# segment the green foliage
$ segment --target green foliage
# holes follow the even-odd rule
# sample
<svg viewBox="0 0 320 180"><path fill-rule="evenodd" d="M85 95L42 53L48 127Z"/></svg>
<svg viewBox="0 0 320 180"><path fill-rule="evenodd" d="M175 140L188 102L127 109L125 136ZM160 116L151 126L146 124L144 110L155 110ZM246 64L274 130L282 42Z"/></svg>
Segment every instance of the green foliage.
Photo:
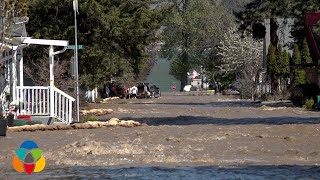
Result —
<svg viewBox="0 0 320 180"><path fill-rule="evenodd" d="M279 44L276 50L276 66L275 75L280 76L281 76L282 69L281 68L283 67L281 67L283 60L283 50L281 45Z"/></svg>
<svg viewBox="0 0 320 180"><path fill-rule="evenodd" d="M302 85L308 83L308 82L305 71L301 68L297 68L299 69L296 69L294 75L294 79L293 83L295 86L300 85Z"/></svg>
<svg viewBox="0 0 320 180"><path fill-rule="evenodd" d="M206 65L209 60L207 52L219 42L219 37L229 26L233 21L232 15L222 6L213 4L211 0L188 0L184 1L174 0L163 25L166 26L162 38L165 43L163 47L165 51L165 56L172 62L171 69L171 73L177 79L181 80L181 87L183 88L186 83L188 71L201 65ZM203 66L208 71L213 70Z"/></svg>
<svg viewBox="0 0 320 180"><path fill-rule="evenodd" d="M306 74L303 68L299 67L296 67L295 71L294 69L294 77L293 84L296 86L302 85L308 83L308 78L307 80ZM294 44L293 55L293 64L296 65L301 65L302 63L302 59L299 48L297 44Z"/></svg>
<svg viewBox="0 0 320 180"><path fill-rule="evenodd" d="M83 123L91 121L97 121L97 120L96 116L95 116L89 115L91 116L85 116L81 118L81 122Z"/></svg>
<svg viewBox="0 0 320 180"><path fill-rule="evenodd" d="M281 53L281 57L279 63L278 61L279 65L279 75L284 78L288 77L288 76L290 73L290 54L285 50L284 49Z"/></svg>
<svg viewBox="0 0 320 180"><path fill-rule="evenodd" d="M149 57L146 51L148 45L155 40L155 34L159 27L159 16L158 11L149 7L149 0L121 0L117 1L107 0L79 0L78 29L78 43L84 45L85 49L79 51L79 72L81 76L81 81L84 86L93 88L111 77L115 77L119 82L129 82L138 78L142 67ZM29 15L30 19L27 28L29 35L35 38L54 39L62 39L69 40L70 45L74 43L74 18L72 4L72 0L49 0L45 1L39 0L31 0ZM26 60L46 58L48 52L46 47L32 46L28 49ZM69 50L58 57L60 60L67 61L73 55L73 51Z"/></svg>
<svg viewBox="0 0 320 180"><path fill-rule="evenodd" d="M274 48L272 44L270 44L268 49L267 62L267 72L270 74L277 74L278 70L277 57L276 53L276 49Z"/></svg>
<svg viewBox="0 0 320 180"><path fill-rule="evenodd" d="M303 107L309 110L313 109L314 104L314 100L312 99L308 99L304 105Z"/></svg>
<svg viewBox="0 0 320 180"><path fill-rule="evenodd" d="M302 54L302 58L301 60L303 64L308 64L313 63L312 59L310 55L309 48L307 42L307 41L305 38L303 42Z"/></svg>
<svg viewBox="0 0 320 180"><path fill-rule="evenodd" d="M95 100L96 103L99 103L103 101L103 99L99 97L98 96Z"/></svg>
<svg viewBox="0 0 320 180"><path fill-rule="evenodd" d="M301 64L301 56L300 52L299 47L297 44L294 44L293 55L293 63L294 65Z"/></svg>

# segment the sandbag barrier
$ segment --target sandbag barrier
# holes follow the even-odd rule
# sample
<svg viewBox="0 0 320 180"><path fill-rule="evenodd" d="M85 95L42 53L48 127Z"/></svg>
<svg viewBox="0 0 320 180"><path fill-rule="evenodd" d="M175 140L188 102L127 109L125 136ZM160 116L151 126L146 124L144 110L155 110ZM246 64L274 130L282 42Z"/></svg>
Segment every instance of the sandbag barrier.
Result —
<svg viewBox="0 0 320 180"><path fill-rule="evenodd" d="M39 124L35 125L28 125L22 126L10 127L8 128L8 132L13 132L32 131L47 131L62 130L81 129L93 129L107 127L121 126L124 127L133 127L140 126L144 125L140 123L132 120L120 120L117 118L111 118L111 119L105 122L95 121L91 121L84 123L77 123L69 125L64 124L50 125Z"/></svg>
<svg viewBox="0 0 320 180"><path fill-rule="evenodd" d="M82 110L80 111L80 115L94 115L98 116L103 115L110 114L114 111L111 109L92 109L88 110Z"/></svg>

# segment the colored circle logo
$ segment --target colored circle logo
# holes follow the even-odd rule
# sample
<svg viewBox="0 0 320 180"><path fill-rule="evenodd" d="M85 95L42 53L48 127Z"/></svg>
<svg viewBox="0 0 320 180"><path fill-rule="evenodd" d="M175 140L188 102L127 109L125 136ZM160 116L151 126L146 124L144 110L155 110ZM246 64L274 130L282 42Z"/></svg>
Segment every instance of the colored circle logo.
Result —
<svg viewBox="0 0 320 180"><path fill-rule="evenodd" d="M15 154L12 163L13 167L17 172L21 172L21 173L25 172L30 175L31 173L36 172L41 172L44 168L46 163L45 160L44 156L42 154L42 150L38 148L38 146L34 141L26 140L21 144L20 148L15 150Z"/></svg>

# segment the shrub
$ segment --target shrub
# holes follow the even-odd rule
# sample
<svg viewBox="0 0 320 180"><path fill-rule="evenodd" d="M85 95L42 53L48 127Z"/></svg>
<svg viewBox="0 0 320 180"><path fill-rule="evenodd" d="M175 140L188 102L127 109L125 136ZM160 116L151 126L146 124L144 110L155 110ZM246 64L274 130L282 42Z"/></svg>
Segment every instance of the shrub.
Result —
<svg viewBox="0 0 320 180"><path fill-rule="evenodd" d="M293 88L291 91L291 95L290 99L295 106L301 107L305 104L306 104L307 99L316 99L316 97L320 92L319 87L315 84L304 84L302 85L298 85L294 87Z"/></svg>
<svg viewBox="0 0 320 180"><path fill-rule="evenodd" d="M314 100L312 99L308 99L303 107L309 110L313 109L314 104Z"/></svg>
<svg viewBox="0 0 320 180"><path fill-rule="evenodd" d="M103 99L99 97L98 96L95 100L96 103L99 103L103 101Z"/></svg>
<svg viewBox="0 0 320 180"><path fill-rule="evenodd" d="M95 116L89 115L91 116L86 116L82 117L81 122L83 123L91 121L97 121L97 120L96 116Z"/></svg>

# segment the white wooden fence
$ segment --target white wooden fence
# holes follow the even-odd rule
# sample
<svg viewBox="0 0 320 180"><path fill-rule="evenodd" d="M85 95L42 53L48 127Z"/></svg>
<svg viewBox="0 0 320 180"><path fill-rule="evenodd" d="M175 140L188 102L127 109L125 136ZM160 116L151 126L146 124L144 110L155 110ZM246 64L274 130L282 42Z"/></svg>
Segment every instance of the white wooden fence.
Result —
<svg viewBox="0 0 320 180"><path fill-rule="evenodd" d="M21 87L17 86L16 94L16 98L15 102L22 102L17 112L17 115L23 115L25 114L33 116L48 116L49 118L50 112L50 94L49 87L39 86L25 86ZM75 99L57 88L54 88L54 114L56 119L69 125L72 121L72 104L75 100Z"/></svg>

